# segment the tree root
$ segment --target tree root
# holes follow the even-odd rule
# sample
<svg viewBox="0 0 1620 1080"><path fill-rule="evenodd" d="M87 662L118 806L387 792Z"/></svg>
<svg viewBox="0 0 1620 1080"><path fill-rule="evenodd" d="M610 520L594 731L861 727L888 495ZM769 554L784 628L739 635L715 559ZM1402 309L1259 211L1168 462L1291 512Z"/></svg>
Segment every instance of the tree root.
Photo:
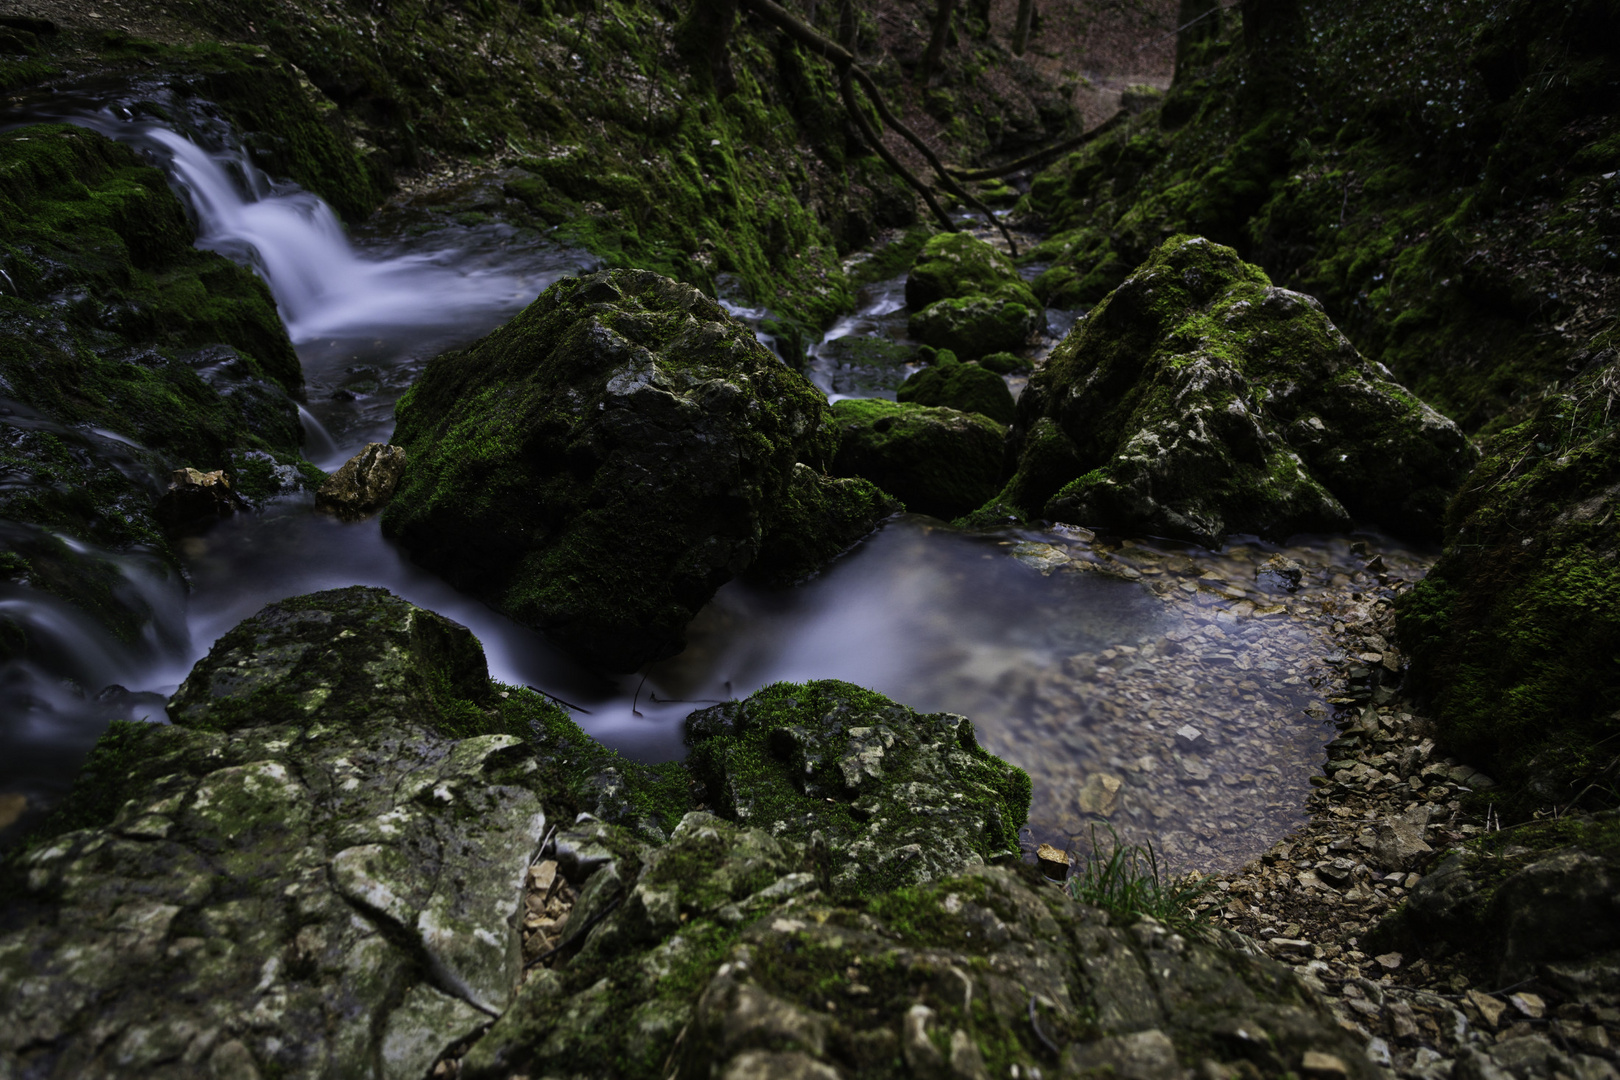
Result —
<svg viewBox="0 0 1620 1080"><path fill-rule="evenodd" d="M858 64L852 51L822 34L771 0L740 0L740 7L751 12L832 63L840 76L841 95L846 108L864 137L889 167L924 197L935 216L947 231L958 231L925 184L884 147L862 110L853 85L858 83L886 127L898 134L918 150L929 163L944 189L981 213L1001 234L1016 258L1017 246L1011 234L988 207L961 187L931 148L892 112L873 78Z"/></svg>
<svg viewBox="0 0 1620 1080"><path fill-rule="evenodd" d="M1121 109L1110 119L1078 136L1060 142L1007 164L978 170L951 169L951 174L959 180L976 181L999 178L1044 165L1067 153L1119 127L1130 114Z"/></svg>

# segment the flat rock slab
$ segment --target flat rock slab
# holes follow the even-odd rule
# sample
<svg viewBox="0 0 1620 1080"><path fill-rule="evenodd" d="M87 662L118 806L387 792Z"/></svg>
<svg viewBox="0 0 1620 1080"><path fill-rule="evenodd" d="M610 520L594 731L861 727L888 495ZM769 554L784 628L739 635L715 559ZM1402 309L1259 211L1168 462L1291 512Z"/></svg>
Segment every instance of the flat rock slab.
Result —
<svg viewBox="0 0 1620 1080"><path fill-rule="evenodd" d="M468 734L489 687L479 646L467 629L375 589L353 588L274 604L224 636L182 686L171 705L175 725L122 724L104 739L64 812L84 825L37 843L24 857L23 925L0 939L0 1075L108 1076L165 1075L422 1077L447 1046L478 1031L509 1003L522 968L515 922L524 877L546 821L532 778L537 768L523 738L502 731Z"/></svg>

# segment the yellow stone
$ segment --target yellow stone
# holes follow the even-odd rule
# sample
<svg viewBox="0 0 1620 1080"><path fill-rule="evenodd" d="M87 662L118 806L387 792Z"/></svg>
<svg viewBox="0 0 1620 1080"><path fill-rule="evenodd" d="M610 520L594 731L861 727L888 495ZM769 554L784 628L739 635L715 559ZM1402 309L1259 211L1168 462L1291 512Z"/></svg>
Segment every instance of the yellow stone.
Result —
<svg viewBox="0 0 1620 1080"><path fill-rule="evenodd" d="M1122 779L1107 774L1095 773L1087 778L1079 793L1078 800L1079 809L1084 813L1110 818L1117 808L1119 793L1123 785Z"/></svg>

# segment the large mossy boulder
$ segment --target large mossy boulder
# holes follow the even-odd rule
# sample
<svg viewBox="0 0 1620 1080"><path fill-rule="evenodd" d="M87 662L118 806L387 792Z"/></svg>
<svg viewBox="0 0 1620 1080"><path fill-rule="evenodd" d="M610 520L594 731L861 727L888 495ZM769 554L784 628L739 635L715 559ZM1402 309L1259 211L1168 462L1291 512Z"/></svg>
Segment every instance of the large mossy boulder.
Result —
<svg viewBox="0 0 1620 1080"><path fill-rule="evenodd" d="M1497 796L1513 818L1579 797L1586 808L1614 804L1614 759L1620 749L1620 597L1620 410L1613 408L1620 365L1611 355L1544 399L1523 421L1484 440L1482 461L1449 508L1446 550L1427 577L1397 605L1400 644L1412 655L1411 685L1424 699L1442 738L1455 752L1488 771L1502 786Z"/></svg>
<svg viewBox="0 0 1620 1080"><path fill-rule="evenodd" d="M907 330L913 338L935 348L950 349L970 359L990 353L1017 350L1045 323L1044 308L1007 257L985 242L965 233L944 233L928 239L908 274L906 285L907 305L912 311Z"/></svg>
<svg viewBox="0 0 1620 1080"><path fill-rule="evenodd" d="M1391 381L1387 372L1361 358L1311 297L1272 286L1265 274L1228 249L1195 236L1172 238L1075 327L1031 380L1019 403L1016 472L997 505L1033 517L1217 544L1232 532L1281 537L1297 532L1342 530L1359 520L1420 541L1438 539L1446 501L1468 473L1476 454L1456 426Z"/></svg>
<svg viewBox="0 0 1620 1080"><path fill-rule="evenodd" d="M967 718L952 714L920 714L871 691L831 680L799 685L784 683L765 688L743 701L730 702L691 714L685 728L692 751L687 765L704 787L708 803L727 818L809 846L822 865L827 887L839 894L870 893L945 876L968 866L1019 855L1018 832L1027 815L1031 792L1028 775L980 748Z"/></svg>
<svg viewBox="0 0 1620 1080"><path fill-rule="evenodd" d="M535 694L490 683L479 643L465 628L376 589L356 587L281 601L229 631L194 669L171 702L172 725L118 723L103 737L63 808L5 870L8 919L0 948L0 1071L7 1075L136 1076L171 1068L193 1076L421 1076L447 1046L480 1030L510 1002L521 968L516 922L525 873L550 820L590 809L638 827L638 812L672 825L688 807L680 766L634 767L587 740L559 710ZM589 797L614 777L635 773L641 804L617 811ZM660 818L652 801L667 790L674 818Z"/></svg>
<svg viewBox="0 0 1620 1080"><path fill-rule="evenodd" d="M949 520L977 508L997 492L1004 460L1005 428L984 416L950 409L872 399L845 399L832 405L841 436L832 471L839 475L864 478L900 499L909 510Z"/></svg>
<svg viewBox="0 0 1620 1080"><path fill-rule="evenodd" d="M975 1078L1046 1075L1181 1080L1195 1066L1201 1075L1263 1077L1314 1075L1372 1080L1377 1070L1314 994L1288 969L1232 935L1192 941L1148 919L1122 927L1022 868L986 867L871 896L835 898L818 889L808 849L757 826L743 827L693 812L661 849L636 848L616 830L586 821L558 836L568 867L587 875L576 910L603 921L567 963L535 973L508 1011L461 1061L463 1080L502 1080L517 1075L624 1080L631 1078Z"/></svg>
<svg viewBox="0 0 1620 1080"><path fill-rule="evenodd" d="M972 362L961 362L951 350L941 350L928 367L909 376L898 388L895 396L899 402L927 406L943 407L984 416L1002 425L1011 424L1016 416L1016 402L1002 377L989 369Z"/></svg>
<svg viewBox="0 0 1620 1080"><path fill-rule="evenodd" d="M400 404L394 442L409 450L408 466L382 524L417 560L597 666L624 671L679 650L683 628L722 583L766 560L772 578L792 579L816 568L767 550L784 525L817 522L838 532L792 538L800 553L822 559L848 546L888 512L887 502L862 483L836 483L825 475L837 445L825 396L758 343L752 332L696 289L645 271L609 271L557 283L508 324L465 350L436 358Z"/></svg>

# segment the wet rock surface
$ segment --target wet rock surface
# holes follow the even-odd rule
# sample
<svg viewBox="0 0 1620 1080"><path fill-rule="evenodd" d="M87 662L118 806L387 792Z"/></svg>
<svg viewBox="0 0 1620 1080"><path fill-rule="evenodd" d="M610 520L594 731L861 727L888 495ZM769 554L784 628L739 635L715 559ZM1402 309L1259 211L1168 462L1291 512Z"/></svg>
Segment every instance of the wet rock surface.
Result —
<svg viewBox="0 0 1620 1080"><path fill-rule="evenodd" d="M1420 539L1438 538L1444 503L1473 465L1474 453L1457 426L1418 401L1360 356L1309 296L1275 288L1258 268L1242 263L1233 251L1198 237L1173 237L1069 334L1019 400L1019 469L1000 500L1028 515L1085 525L1184 538L1213 546L1234 531L1281 537L1301 531L1342 531L1354 517Z"/></svg>
<svg viewBox="0 0 1620 1080"><path fill-rule="evenodd" d="M354 588L275 604L225 636L185 682L171 704L175 725L117 724L56 823L57 834L38 840L18 862L23 900L0 944L0 1056L15 1075L129 1076L172 1067L180 1075L421 1075L448 1045L480 1029L508 1003L521 961L513 922L529 860L541 842L545 813L533 786L538 767L523 738L501 729L483 711L493 699L478 644L464 628L376 590Z"/></svg>
<svg viewBox="0 0 1620 1080"><path fill-rule="evenodd" d="M162 174L129 149L84 128L40 123L0 133L0 153L9 165L0 186L0 466L7 476L0 511L12 536L0 561L0 580L61 598L98 623L111 640L128 643L153 630L150 607L131 590L111 561L136 551L174 572L179 567L157 507L172 469L189 466L205 473L223 469L239 480L244 458L256 454L285 469L297 463L301 432L289 392L302 383L298 362L266 288L249 270L193 246L194 230ZM0 654L15 656L37 651L26 624L0 615Z"/></svg>
<svg viewBox="0 0 1620 1080"><path fill-rule="evenodd" d="M819 476L837 447L824 396L757 342L750 331L697 290L646 271L611 271L559 283L505 327L462 352L437 358L399 406L396 440L410 455L399 490L383 517L384 528L425 564L596 665L623 671L679 649L683 627L720 585L759 560L799 465ZM821 490L823 500L855 503L848 517L860 518L880 502L858 482ZM816 568L777 565L775 575L790 578ZM854 537L829 545L835 554Z"/></svg>
<svg viewBox="0 0 1620 1080"><path fill-rule="evenodd" d="M1004 428L985 417L952 409L909 404L896 404L875 399L849 399L833 404L833 412L840 431L839 449L832 466L836 474L862 477L899 498L910 511L950 519L975 509L996 493L1004 456Z"/></svg>
<svg viewBox="0 0 1620 1080"><path fill-rule="evenodd" d="M334 513L343 518L354 519L374 513L384 507L392 497L405 468L407 454L401 447L372 442L329 477L316 492L316 506Z"/></svg>

